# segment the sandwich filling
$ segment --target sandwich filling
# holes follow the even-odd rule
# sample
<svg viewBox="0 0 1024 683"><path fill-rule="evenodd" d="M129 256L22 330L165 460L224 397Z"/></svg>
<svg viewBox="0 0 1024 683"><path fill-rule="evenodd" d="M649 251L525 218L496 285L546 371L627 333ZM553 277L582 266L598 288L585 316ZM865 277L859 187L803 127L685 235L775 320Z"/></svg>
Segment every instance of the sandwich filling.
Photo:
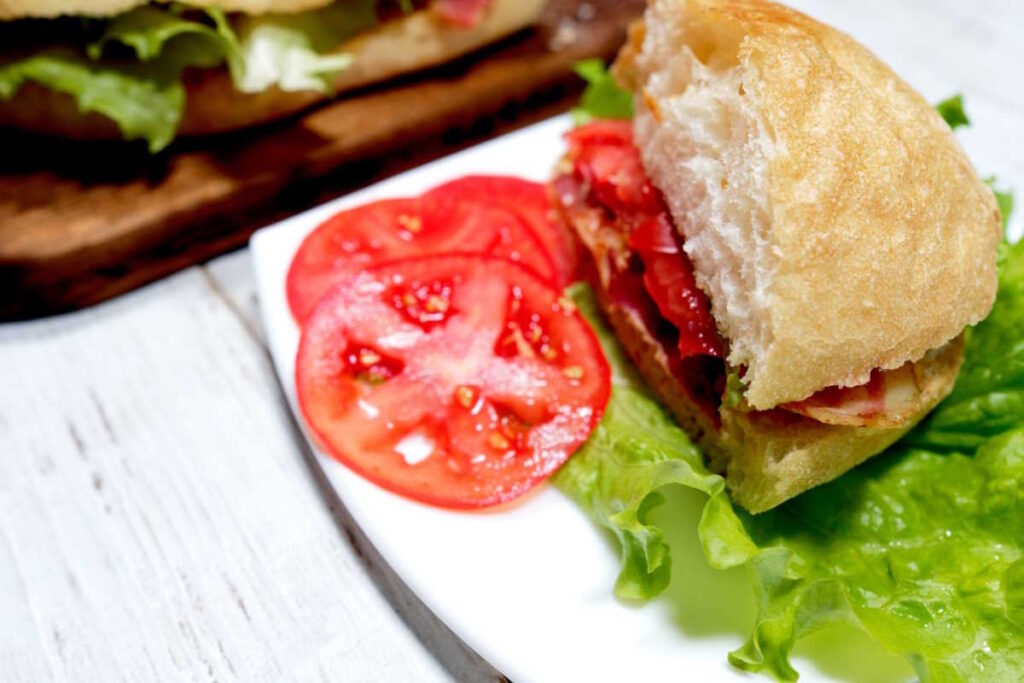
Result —
<svg viewBox="0 0 1024 683"><path fill-rule="evenodd" d="M171 143L183 118L186 101L186 85L207 70L226 68L235 91L251 95L275 88L285 92L330 92L332 77L352 66L352 56L336 51L346 40L381 23L420 9L429 9L443 23L470 28L481 22L492 0L339 0L327 6L305 12L252 14L178 4L151 3L108 18L68 17L38 19L28 18L0 23L0 102L11 99L29 84L71 96L81 112L96 112L114 121L126 139L144 139L154 152Z"/></svg>
<svg viewBox="0 0 1024 683"><path fill-rule="evenodd" d="M581 126L567 134L569 153L553 182L554 194L593 259L589 276L594 286L606 293L611 303L641 321L647 334L661 345L669 361L670 370L693 403L717 426L723 402L733 409L759 413L764 417L784 421L804 418L835 425L883 427L899 426L915 414L921 402L920 382L914 362L888 371L874 370L867 383L852 387L827 387L801 401L785 403L769 410L753 411L742 398L743 367L731 368L727 366L728 342L718 331L707 295L697 285L693 266L684 249L682 231L678 230L660 192L648 178L634 142L631 122L604 120Z"/></svg>

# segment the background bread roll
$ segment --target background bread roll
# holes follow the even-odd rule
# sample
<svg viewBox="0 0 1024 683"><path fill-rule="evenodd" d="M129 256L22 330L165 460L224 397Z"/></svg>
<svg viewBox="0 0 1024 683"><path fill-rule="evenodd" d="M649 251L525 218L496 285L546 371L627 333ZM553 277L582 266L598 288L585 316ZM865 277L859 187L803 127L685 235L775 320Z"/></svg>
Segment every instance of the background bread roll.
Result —
<svg viewBox="0 0 1024 683"><path fill-rule="evenodd" d="M618 72L636 93L635 135L649 175L664 193L719 326L730 345L729 363L747 367L747 401L761 409L804 398L827 386L864 384L873 368L893 369L942 345L989 313L996 291L996 252L1001 233L998 209L991 191L981 182L944 121L927 102L866 49L847 36L783 6L755 0L652 0L644 24L635 30L617 65Z"/></svg>
<svg viewBox="0 0 1024 683"><path fill-rule="evenodd" d="M79 16L100 17L109 16L152 3L148 0L0 0L0 20L8 20L34 17L39 18L50 18L60 16ZM185 0L182 4L195 7L216 7L228 12L239 11L251 14L274 13L294 13L322 7L330 4L336 0Z"/></svg>
<svg viewBox="0 0 1024 683"><path fill-rule="evenodd" d="M397 75L447 62L532 24L543 9L545 0L493 0L483 20L471 29L453 25L428 10L421 10L386 22L340 45L336 52L353 55L353 66L338 73L333 80L335 94L387 79ZM186 73L187 105L178 135L198 135L230 131L272 121L293 114L330 97L315 91L285 92L275 88L257 94L244 94L235 89L226 69L194 70ZM8 102L0 101L0 126L15 127L34 132L78 139L120 139L122 134L114 122L96 113L81 114L71 96L28 83Z"/></svg>

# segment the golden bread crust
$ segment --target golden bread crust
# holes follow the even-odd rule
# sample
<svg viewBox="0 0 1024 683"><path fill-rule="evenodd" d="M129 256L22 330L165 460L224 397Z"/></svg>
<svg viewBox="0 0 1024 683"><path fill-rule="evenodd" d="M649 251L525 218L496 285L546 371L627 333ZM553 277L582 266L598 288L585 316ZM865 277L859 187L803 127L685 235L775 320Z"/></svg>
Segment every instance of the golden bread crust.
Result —
<svg viewBox="0 0 1024 683"><path fill-rule="evenodd" d="M680 41L675 51L689 50L715 74L741 70L743 90L768 126L772 151L766 171L769 204L768 247L777 260L767 288L769 341L748 364L748 402L761 409L802 399L827 386L862 384L874 368L893 369L943 344L986 316L995 298L997 246L1002 236L995 198L976 173L949 128L932 107L873 54L845 34L777 4L755 0L654 0L647 19L676 22ZM637 91L638 122L661 119L657 108L667 104L645 96L645 85L652 77L681 76L644 70L672 62L645 54L644 29L636 29L617 66L618 74ZM651 176L668 197L679 190L663 172ZM721 326L722 314L712 296L713 311ZM693 258L700 271L701 254Z"/></svg>
<svg viewBox="0 0 1024 683"><path fill-rule="evenodd" d="M402 74L447 62L530 25L543 9L544 0L494 0L483 20L472 28L459 27L445 21L429 10L421 10L384 23L342 44L335 52L353 55L352 67L338 73L332 83L336 95ZM330 97L315 91L285 92L275 88L254 95L238 92L225 69L190 71L186 76L187 105L178 133L184 136L232 131L273 121L296 113ZM122 134L112 121L98 114L79 112L72 97L28 83L8 102L0 102L0 125L76 139L120 139Z"/></svg>
<svg viewBox="0 0 1024 683"><path fill-rule="evenodd" d="M792 419L791 415L779 416L776 412L747 414L727 408L722 408L722 429L712 437L709 453L717 455L711 465L724 474L734 501L754 513L769 509L809 489L832 480L892 445L918 423L952 391L963 359L963 338L962 334L914 364L915 374L925 379L921 384L922 401L919 410L898 427L862 427L827 425L807 418Z"/></svg>

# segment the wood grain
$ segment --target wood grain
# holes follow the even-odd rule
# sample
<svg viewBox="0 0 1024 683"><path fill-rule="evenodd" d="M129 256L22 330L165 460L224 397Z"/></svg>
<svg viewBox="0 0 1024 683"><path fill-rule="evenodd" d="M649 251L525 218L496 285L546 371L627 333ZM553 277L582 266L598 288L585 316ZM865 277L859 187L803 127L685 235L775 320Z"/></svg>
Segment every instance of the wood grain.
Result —
<svg viewBox="0 0 1024 683"><path fill-rule="evenodd" d="M540 119L568 106L579 88L570 68L580 57L613 54L622 40L625 25L643 3L639 0L592 2L587 22L576 19L576 1L553 0L536 29L452 65L351 96L290 121L213 140L183 140L168 153L151 159L136 145L44 141L9 134L0 140L0 179L0 320L33 317L90 305L243 244L256 228L329 197L344 193L495 134Z"/></svg>

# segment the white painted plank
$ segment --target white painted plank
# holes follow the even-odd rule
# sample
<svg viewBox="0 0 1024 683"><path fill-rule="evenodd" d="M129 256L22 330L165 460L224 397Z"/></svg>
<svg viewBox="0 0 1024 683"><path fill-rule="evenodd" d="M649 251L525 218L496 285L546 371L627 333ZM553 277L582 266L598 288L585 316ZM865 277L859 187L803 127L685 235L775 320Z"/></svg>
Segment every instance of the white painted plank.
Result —
<svg viewBox="0 0 1024 683"><path fill-rule="evenodd" d="M382 596L329 511L296 443L262 348L196 269L92 311L53 320L0 327L0 542L0 667L4 680L367 680L448 680L452 675L423 647Z"/></svg>

